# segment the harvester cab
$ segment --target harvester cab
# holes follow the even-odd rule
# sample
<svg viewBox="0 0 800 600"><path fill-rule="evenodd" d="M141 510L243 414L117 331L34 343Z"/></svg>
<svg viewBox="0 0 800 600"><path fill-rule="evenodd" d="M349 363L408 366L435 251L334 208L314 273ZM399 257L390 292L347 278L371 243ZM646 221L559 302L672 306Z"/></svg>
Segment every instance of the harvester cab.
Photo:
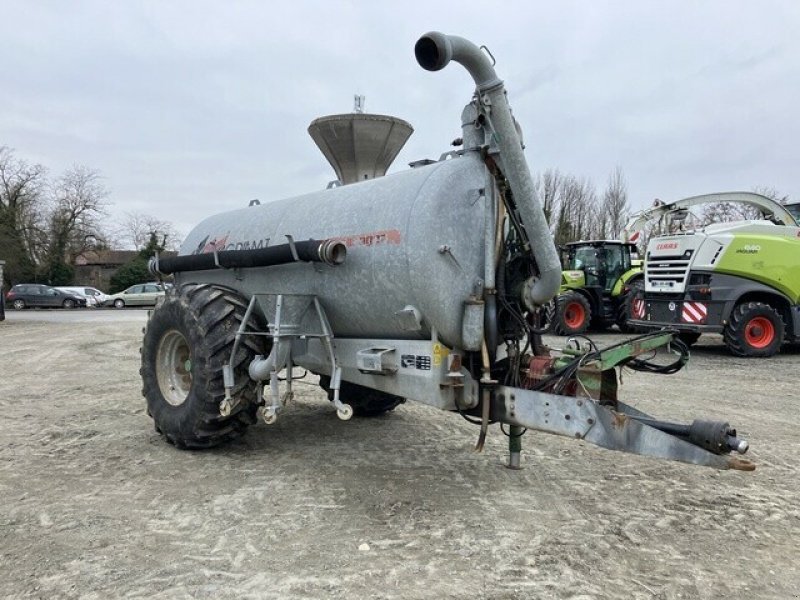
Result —
<svg viewBox="0 0 800 600"><path fill-rule="evenodd" d="M581 334L590 327L605 328L615 324L624 332L629 331L627 324L627 303L629 295L636 282L641 280L642 271L636 245L632 243L613 240L594 240L569 243L561 247L563 268L562 281L558 296L550 303L548 320L551 331L557 335L570 335Z"/></svg>
<svg viewBox="0 0 800 600"><path fill-rule="evenodd" d="M339 185L305 195L229 211L205 219L189 233L177 257L151 259L153 275L174 274L175 287L150 317L143 340L141 373L148 411L158 431L170 442L181 448L207 448L237 438L260 416L271 425L292 405L294 381L304 370L318 377L340 420L386 413L408 399L458 414L479 426L477 449L481 448L491 423L508 425L510 467L520 466L521 435L529 428L587 441L606 448L719 468L751 469L754 465L731 453L743 453L748 446L725 421L696 421L687 425L656 420L618 399L617 368L669 374L681 369L689 355L670 331L653 333L601 350L591 343L553 352L542 345L538 316L559 289L562 267L524 155L520 131L489 53L463 38L432 32L421 37L414 48L418 64L435 72L454 62L466 67L475 89L461 115L462 148L395 174L383 175L411 128L404 122L375 114L316 120L309 130L337 171Z"/></svg>

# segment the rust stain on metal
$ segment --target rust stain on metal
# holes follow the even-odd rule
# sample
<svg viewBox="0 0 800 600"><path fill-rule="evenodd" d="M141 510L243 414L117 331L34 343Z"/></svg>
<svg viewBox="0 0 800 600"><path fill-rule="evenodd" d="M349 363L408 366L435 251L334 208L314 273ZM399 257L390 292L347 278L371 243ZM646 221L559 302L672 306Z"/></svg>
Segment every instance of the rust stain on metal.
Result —
<svg viewBox="0 0 800 600"><path fill-rule="evenodd" d="M628 416L622 413L612 411L613 419L612 426L617 429L623 429L627 424L629 420Z"/></svg>
<svg viewBox="0 0 800 600"><path fill-rule="evenodd" d="M737 470L746 471L753 471L756 469L756 465L752 461L735 456L728 457L728 464L729 468Z"/></svg>

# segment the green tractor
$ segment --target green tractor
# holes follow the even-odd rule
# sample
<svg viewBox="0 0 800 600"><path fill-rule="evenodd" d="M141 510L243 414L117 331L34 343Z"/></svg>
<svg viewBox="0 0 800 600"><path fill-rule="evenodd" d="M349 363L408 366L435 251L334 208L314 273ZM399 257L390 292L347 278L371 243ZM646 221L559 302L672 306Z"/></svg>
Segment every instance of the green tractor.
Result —
<svg viewBox="0 0 800 600"><path fill-rule="evenodd" d="M642 262L638 257L636 245L630 242L601 240L572 242L561 247L564 270L562 274L562 283L558 296L551 302L548 313L550 331L557 335L573 335L582 333L590 327L597 329L606 329L615 324L624 332L632 331L626 323L629 312L628 305L632 290L642 286L643 280Z"/></svg>

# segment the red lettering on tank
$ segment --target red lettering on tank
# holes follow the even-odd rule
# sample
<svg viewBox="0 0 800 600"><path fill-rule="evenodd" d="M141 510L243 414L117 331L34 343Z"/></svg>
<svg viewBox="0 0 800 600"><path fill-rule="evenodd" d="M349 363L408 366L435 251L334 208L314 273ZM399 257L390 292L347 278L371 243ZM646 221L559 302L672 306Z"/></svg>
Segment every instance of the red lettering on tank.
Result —
<svg viewBox="0 0 800 600"><path fill-rule="evenodd" d="M373 246L389 244L397 245L402 242L402 235L400 231L393 229L345 236L341 236L330 238L331 240L343 242L347 247L360 246Z"/></svg>

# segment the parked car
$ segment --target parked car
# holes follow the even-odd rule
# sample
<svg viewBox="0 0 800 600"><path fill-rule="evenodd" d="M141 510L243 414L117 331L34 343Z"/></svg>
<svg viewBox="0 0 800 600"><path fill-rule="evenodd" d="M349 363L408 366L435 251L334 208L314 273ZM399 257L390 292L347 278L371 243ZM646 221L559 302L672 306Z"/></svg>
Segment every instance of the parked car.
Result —
<svg viewBox="0 0 800 600"><path fill-rule="evenodd" d="M63 290L62 291L85 297L87 301L87 306L102 306L110 296L93 287L85 286L80 286L66 287L60 286L55 289Z"/></svg>
<svg viewBox="0 0 800 600"><path fill-rule="evenodd" d="M165 291L162 285L154 283L147 283L132 286L122 292L109 296L104 305L122 309L127 306L155 306L158 298L165 295Z"/></svg>
<svg viewBox="0 0 800 600"><path fill-rule="evenodd" d="M50 286L39 284L19 284L12 287L6 295L6 302L16 310L38 307L61 307L66 308L87 307L87 301L85 297L69 292L65 292Z"/></svg>

